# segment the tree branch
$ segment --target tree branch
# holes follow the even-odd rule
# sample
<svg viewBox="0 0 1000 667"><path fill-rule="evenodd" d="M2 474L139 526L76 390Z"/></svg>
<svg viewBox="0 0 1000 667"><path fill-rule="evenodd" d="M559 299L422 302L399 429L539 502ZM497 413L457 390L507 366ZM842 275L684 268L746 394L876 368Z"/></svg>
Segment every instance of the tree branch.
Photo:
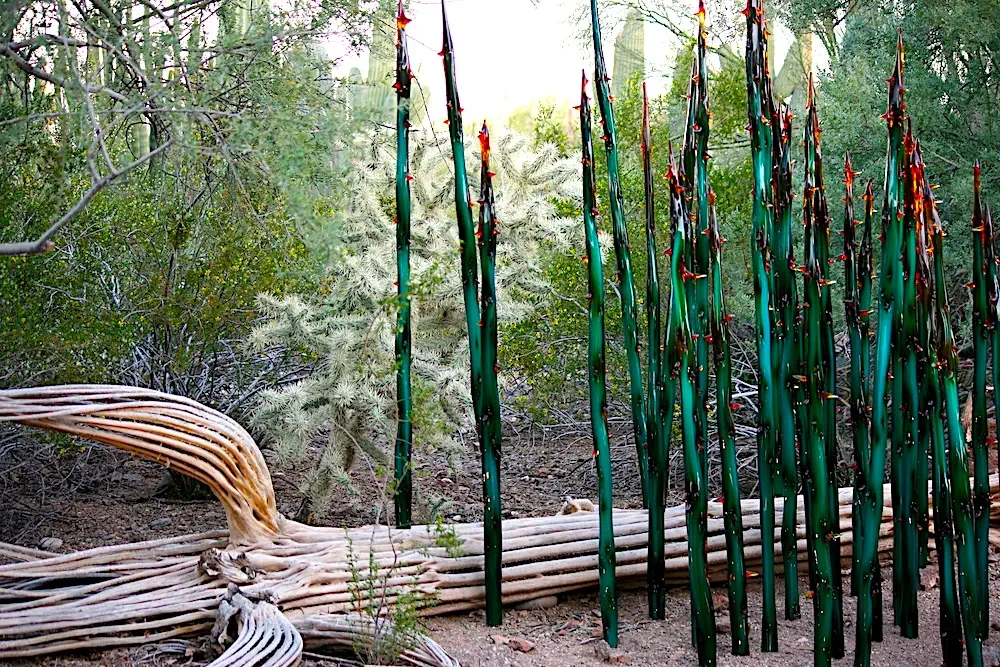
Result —
<svg viewBox="0 0 1000 667"><path fill-rule="evenodd" d="M93 183L86 193L77 201L75 205L53 224L35 241L20 242L0 244L0 256L39 254L53 250L54 244L51 240L58 231L83 210L100 191L130 171L140 166L167 149L172 145L174 139L170 138L154 150L130 163L120 170L115 170Z"/></svg>

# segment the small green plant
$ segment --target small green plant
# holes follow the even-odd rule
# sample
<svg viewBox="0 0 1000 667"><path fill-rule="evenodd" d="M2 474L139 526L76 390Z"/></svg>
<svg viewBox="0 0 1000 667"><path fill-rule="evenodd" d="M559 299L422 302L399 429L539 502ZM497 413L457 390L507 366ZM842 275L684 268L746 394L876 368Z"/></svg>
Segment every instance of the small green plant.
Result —
<svg viewBox="0 0 1000 667"><path fill-rule="evenodd" d="M464 551L462 547L462 543L458 536L455 525L444 522L442 515L439 513L435 516L435 520L432 525L431 530L435 537L435 544L437 547L444 548L449 558L456 558L462 556Z"/></svg>
<svg viewBox="0 0 1000 667"><path fill-rule="evenodd" d="M385 568L379 564L374 550L369 550L367 563L360 566L352 540L348 538L348 564L350 572L350 592L352 606L356 615L365 622L374 624L376 630L363 640L356 639L353 647L355 654L363 659L366 664L381 665L396 665L400 655L411 647L409 640L419 629L419 610L428 603L427 596L420 593L413 587L405 587L389 583L390 579L398 576L395 567Z"/></svg>
<svg viewBox="0 0 1000 667"><path fill-rule="evenodd" d="M43 445L49 447L54 447L59 456L66 456L83 452L87 446L84 442L67 434L49 431L43 431L39 433L39 437Z"/></svg>

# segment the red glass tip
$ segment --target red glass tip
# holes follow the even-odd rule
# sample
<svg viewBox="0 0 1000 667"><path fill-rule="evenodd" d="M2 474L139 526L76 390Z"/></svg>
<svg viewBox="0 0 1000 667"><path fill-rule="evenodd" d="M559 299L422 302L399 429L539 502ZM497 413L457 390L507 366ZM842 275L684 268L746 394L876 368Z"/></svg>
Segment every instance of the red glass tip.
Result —
<svg viewBox="0 0 1000 667"><path fill-rule="evenodd" d="M406 29L407 25L411 22L410 18L406 16L403 6L402 0L398 4L398 11L396 19L397 29L401 31Z"/></svg>
<svg viewBox="0 0 1000 667"><path fill-rule="evenodd" d="M482 158L485 163L489 163L491 149L490 146L489 129L485 120L478 135L481 147ZM487 173L492 178L493 174L491 171Z"/></svg>

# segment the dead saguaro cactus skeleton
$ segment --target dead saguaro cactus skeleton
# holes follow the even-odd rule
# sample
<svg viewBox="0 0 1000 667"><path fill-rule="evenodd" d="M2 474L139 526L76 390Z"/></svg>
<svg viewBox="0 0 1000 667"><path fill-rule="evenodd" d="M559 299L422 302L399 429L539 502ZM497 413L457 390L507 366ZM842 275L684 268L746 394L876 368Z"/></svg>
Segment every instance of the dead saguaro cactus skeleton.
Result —
<svg viewBox="0 0 1000 667"><path fill-rule="evenodd" d="M139 645L175 637L209 633L217 618L222 600L234 601L233 584L253 608L270 600L300 635L306 651L348 650L388 640L400 650L402 662L420 667L457 667L457 662L424 635L397 632L389 620L358 614L373 602L388 610L403 595L418 596L421 615L445 614L485 607L483 524L454 525L455 545L439 546L436 526L333 528L306 526L284 518L276 511L269 473L251 437L234 421L193 401L143 389L113 386L67 386L0 391L0 421L21 423L91 439L180 470L207 484L225 507L230 529L99 548L63 555L0 543L0 611L0 659L37 656L72 650ZM591 588L598 584L599 519L596 512L504 521L504 605ZM616 577L644 579L647 567L648 516L645 510L614 510ZM689 587L686 506L676 506L664 510L664 572L667 585ZM723 503L707 503L705 528L706 568L702 579L723 584L729 572ZM759 567L763 541L775 542L778 536L762 532L756 500L742 501L746 567ZM236 624L230 635L294 639L294 634L271 611L250 611L252 618ZM839 490L836 513L844 545L851 545L852 488ZM878 553L890 549L891 514L883 506L878 527ZM804 515L796 516L800 559L805 553ZM1000 482L995 474L990 480L993 498L1000 501ZM355 578L378 578L374 593Z"/></svg>
<svg viewBox="0 0 1000 667"><path fill-rule="evenodd" d="M175 469L207 485L225 508L229 529L60 555L0 544L0 557L15 562L0 566L0 658L28 657L69 650L143 644L173 637L209 632L216 621L220 636L232 625L234 642L215 664L236 666L244 656L257 656L261 663L277 665L296 664L305 645L314 651L335 646L341 652L394 631L390 624L352 614L365 592L351 589L350 544L370 543L375 563L390 573L385 591L389 602L399 596L399 586L419 585L402 543L394 545L388 528L354 531L314 528L286 519L278 514L268 469L253 439L236 422L191 400L140 388L85 385L0 391L0 422L19 422L104 443ZM428 667L455 667L459 664L434 643L418 633L397 637L399 650L413 664ZM367 572L370 562L366 557L359 565Z"/></svg>

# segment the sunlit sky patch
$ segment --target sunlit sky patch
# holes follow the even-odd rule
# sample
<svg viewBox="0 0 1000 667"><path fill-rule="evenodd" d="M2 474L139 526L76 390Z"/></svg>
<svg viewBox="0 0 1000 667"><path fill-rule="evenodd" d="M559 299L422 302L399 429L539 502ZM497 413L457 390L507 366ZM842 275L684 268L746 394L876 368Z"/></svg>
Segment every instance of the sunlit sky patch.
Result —
<svg viewBox="0 0 1000 667"><path fill-rule="evenodd" d="M581 69L593 72L593 58L589 44L582 39L579 21L583 0L446 0L455 48L459 90L467 121L488 119L492 122L505 122L514 111L544 100L568 107L578 102ZM407 29L413 70L425 88L430 89L429 118L438 123L445 118L443 69L439 53L442 41L441 6L437 0L411 0L408 14L412 20ZM676 47L676 40L664 29L647 24L645 42L650 93L654 95L664 90L667 81L670 55ZM609 13L604 38L609 70L613 70L614 37L621 28L621 18ZM354 66L366 75L368 66L367 54L360 54L343 60L335 71L345 76ZM780 63L789 42L788 32L779 27L774 43Z"/></svg>

